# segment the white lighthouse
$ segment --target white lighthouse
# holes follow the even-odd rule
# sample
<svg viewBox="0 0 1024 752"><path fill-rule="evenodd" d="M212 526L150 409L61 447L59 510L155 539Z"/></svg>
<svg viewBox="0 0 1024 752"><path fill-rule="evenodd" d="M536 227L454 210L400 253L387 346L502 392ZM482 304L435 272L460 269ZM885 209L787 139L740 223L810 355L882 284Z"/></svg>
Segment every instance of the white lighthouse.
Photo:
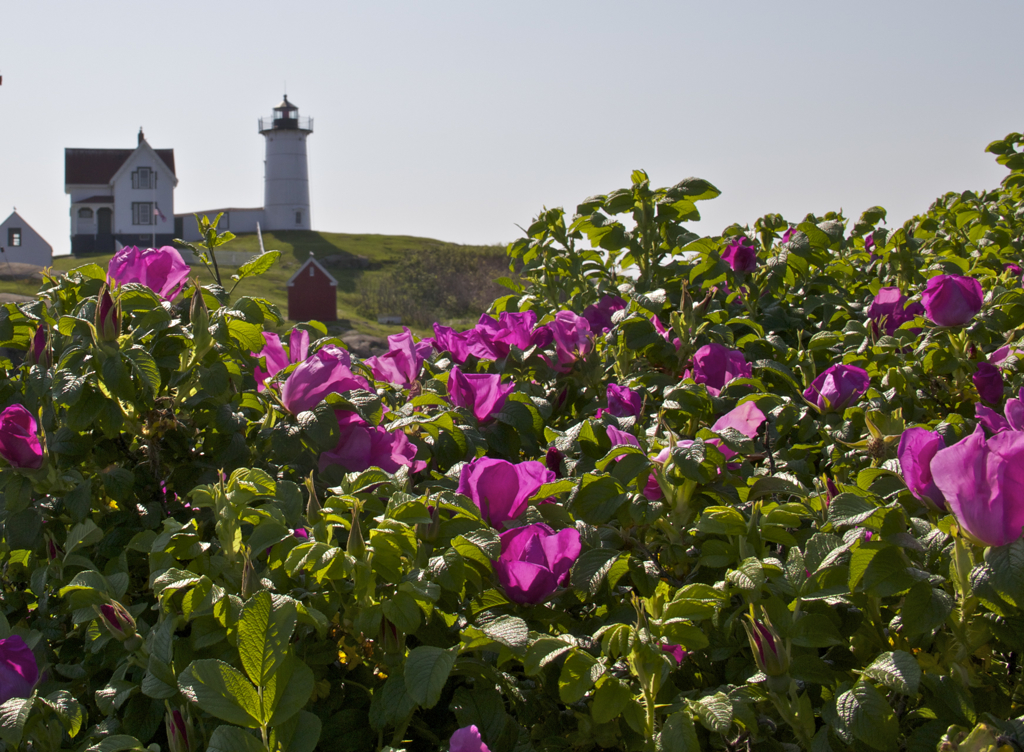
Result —
<svg viewBox="0 0 1024 752"><path fill-rule="evenodd" d="M313 130L312 117L299 118L297 106L288 101L286 94L283 101L275 107L272 118L259 118L259 132L266 138L264 212L265 230L311 230L309 188L306 139Z"/></svg>

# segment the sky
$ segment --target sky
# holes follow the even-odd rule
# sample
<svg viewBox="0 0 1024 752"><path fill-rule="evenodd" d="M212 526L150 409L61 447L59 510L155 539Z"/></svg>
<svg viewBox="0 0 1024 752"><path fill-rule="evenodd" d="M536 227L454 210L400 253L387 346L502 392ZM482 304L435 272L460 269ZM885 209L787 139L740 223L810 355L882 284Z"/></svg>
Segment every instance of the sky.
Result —
<svg viewBox="0 0 1024 752"><path fill-rule="evenodd" d="M319 231L416 235L470 244L509 243L545 207L573 208L586 197L628 186L632 169L644 169L656 188L693 176L710 180L723 195L705 204L695 231L710 235L773 211L795 221L841 208L850 219L874 204L887 208L889 225L900 225L944 192L994 188L1006 172L983 148L993 140L1024 129L1023 4L1019 0L839 2L525 0L484 2L388 0L291 3L263 0L161 3L0 0L0 221L14 208L62 254L69 252L69 198L64 192L64 148L133 148L141 125L151 146L176 150L175 213L262 205L264 140L256 127L285 93L315 125L308 143L312 223Z"/></svg>

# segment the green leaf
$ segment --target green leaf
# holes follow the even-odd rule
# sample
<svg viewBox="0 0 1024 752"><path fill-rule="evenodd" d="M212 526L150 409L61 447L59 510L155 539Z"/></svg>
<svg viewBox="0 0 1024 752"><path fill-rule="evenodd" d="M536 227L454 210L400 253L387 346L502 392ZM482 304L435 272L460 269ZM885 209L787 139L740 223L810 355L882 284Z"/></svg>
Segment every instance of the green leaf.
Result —
<svg viewBox="0 0 1024 752"><path fill-rule="evenodd" d="M904 651L894 651L880 654L861 674L882 683L891 689L905 695L912 696L917 694L922 674L921 668L913 655Z"/></svg>
<svg viewBox="0 0 1024 752"><path fill-rule="evenodd" d="M572 569L571 580L572 587L576 589L593 595L597 593L602 581L614 563L622 555L619 551L612 549L598 548L586 551L578 558Z"/></svg>
<svg viewBox="0 0 1024 752"><path fill-rule="evenodd" d="M15 749L19 748L24 727L35 702L34 698L19 698L15 697L8 700L0 706L0 737L9 745Z"/></svg>
<svg viewBox="0 0 1024 752"><path fill-rule="evenodd" d="M136 374L150 389L151 393L154 395L159 391L161 384L161 380L158 368L156 362L150 353L140 348L132 348L125 353L131 363Z"/></svg>
<svg viewBox="0 0 1024 752"><path fill-rule="evenodd" d="M266 752L265 748L259 739L249 732L236 726L221 725L216 728L211 735L207 748L207 752Z"/></svg>
<svg viewBox="0 0 1024 752"><path fill-rule="evenodd" d="M606 670L594 657L584 651L574 648L563 665L559 680L559 696L562 702L569 704L581 700Z"/></svg>
<svg viewBox="0 0 1024 752"><path fill-rule="evenodd" d="M139 742L135 737L127 735L113 735L104 738L98 743L87 748L86 752L123 752L126 750L146 750L146 747Z"/></svg>
<svg viewBox="0 0 1024 752"><path fill-rule="evenodd" d="M285 722L301 710L307 703L315 688L315 678L311 668L294 656L288 655L280 665L279 669L271 676L264 690L263 699L265 717L269 717L269 725L275 727Z"/></svg>
<svg viewBox="0 0 1024 752"><path fill-rule="evenodd" d="M39 699L55 712L70 737L73 738L77 735L85 720L85 712L83 707L68 690L59 690Z"/></svg>
<svg viewBox="0 0 1024 752"><path fill-rule="evenodd" d="M940 588L935 588L927 581L922 581L913 585L904 598L900 614L902 624L901 633L908 636L932 632L943 624L955 605L952 596Z"/></svg>
<svg viewBox="0 0 1024 752"><path fill-rule="evenodd" d="M230 318L227 322L228 333L241 347L249 351L256 352L260 352L265 344L260 326L238 319Z"/></svg>
<svg viewBox="0 0 1024 752"><path fill-rule="evenodd" d="M456 653L437 647L424 645L414 648L406 659L405 670L405 682L408 693L419 705L425 708L433 707L439 699L456 659Z"/></svg>
<svg viewBox="0 0 1024 752"><path fill-rule="evenodd" d="M506 724L508 717L502 696L496 688L482 687L478 684L471 689L465 686L456 688L451 705L460 727L476 724L485 742L499 738Z"/></svg>
<svg viewBox="0 0 1024 752"><path fill-rule="evenodd" d="M806 613L799 618L793 630L792 638L793 644L803 647L820 648L846 644L846 640L841 636L837 628L828 617L822 614Z"/></svg>
<svg viewBox="0 0 1024 752"><path fill-rule="evenodd" d="M413 633L419 628L421 621L421 610L414 597L407 592L399 591L393 596L383 601L381 606L384 617L393 624L401 631L407 634Z"/></svg>
<svg viewBox="0 0 1024 752"><path fill-rule="evenodd" d="M616 678L610 677L602 681L593 694L593 702L591 706L591 715L596 723L607 723L619 716L633 698L633 694L627 684Z"/></svg>
<svg viewBox="0 0 1024 752"><path fill-rule="evenodd" d="M884 751L896 749L899 736L899 727L891 708L883 695L870 683L860 680L849 690L841 694L836 701L836 708L839 718L854 737L865 744L875 749Z"/></svg>
<svg viewBox="0 0 1024 752"><path fill-rule="evenodd" d="M499 617L479 627L488 638L514 649L526 648L529 640L529 628L525 620L515 616L508 615Z"/></svg>
<svg viewBox="0 0 1024 752"><path fill-rule="evenodd" d="M794 477L778 476L770 477L759 477L750 488L747 498L748 502L767 496L777 494L804 497L809 494L809 490Z"/></svg>
<svg viewBox="0 0 1024 752"><path fill-rule="evenodd" d="M321 722L318 716L307 711L301 711L288 721L274 728L271 734L270 743L270 749L285 752L314 752L321 734Z"/></svg>
<svg viewBox="0 0 1024 752"><path fill-rule="evenodd" d="M542 637L535 641L528 649L524 662L524 670L527 676L537 675L545 665L556 659L564 653L571 649L572 645L556 637Z"/></svg>
<svg viewBox="0 0 1024 752"><path fill-rule="evenodd" d="M285 651L295 626L297 616L294 605L286 601L275 605L269 591L261 591L250 598L243 608L238 627L238 647L243 667L252 682L258 687L265 687L272 676L276 673L285 657Z"/></svg>
<svg viewBox="0 0 1024 752"><path fill-rule="evenodd" d="M670 716L665 722L660 733L657 738L657 744L656 749L660 752L701 752L701 747L693 721L685 711L679 711Z"/></svg>
<svg viewBox="0 0 1024 752"><path fill-rule="evenodd" d="M583 481L571 497L570 505L578 517L591 524L598 525L607 523L627 498L623 489L619 482L610 476L606 475L587 474L583 477Z"/></svg>
<svg viewBox="0 0 1024 752"><path fill-rule="evenodd" d="M242 266L238 268L237 274L232 277L233 279L240 280L246 277L260 275L269 270L281 255L280 251L274 250L269 250L255 256L245 262Z"/></svg>
<svg viewBox="0 0 1024 752"><path fill-rule="evenodd" d="M993 572L991 583L998 594L1018 608L1024 606L1024 538L1018 538L1012 543L998 547L989 547L985 553L985 561Z"/></svg>
<svg viewBox="0 0 1024 752"><path fill-rule="evenodd" d="M184 696L203 710L226 722L249 728L255 728L261 726L260 700L256 690L243 674L224 662L213 659L200 659L192 662L178 677L178 686Z"/></svg>
<svg viewBox="0 0 1024 752"><path fill-rule="evenodd" d="M724 735L728 733L733 721L733 705L729 697L721 692L705 697L698 701L691 703L691 707L695 710L702 724L709 730Z"/></svg>

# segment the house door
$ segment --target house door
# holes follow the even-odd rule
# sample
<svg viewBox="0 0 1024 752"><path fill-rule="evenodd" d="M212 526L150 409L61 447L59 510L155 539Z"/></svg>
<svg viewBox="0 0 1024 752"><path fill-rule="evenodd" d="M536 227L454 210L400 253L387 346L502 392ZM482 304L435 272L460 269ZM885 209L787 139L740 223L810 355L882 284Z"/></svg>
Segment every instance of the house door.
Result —
<svg viewBox="0 0 1024 752"><path fill-rule="evenodd" d="M96 250L99 252L113 252L114 246L112 231L112 210L108 208L100 208L97 212L97 227Z"/></svg>

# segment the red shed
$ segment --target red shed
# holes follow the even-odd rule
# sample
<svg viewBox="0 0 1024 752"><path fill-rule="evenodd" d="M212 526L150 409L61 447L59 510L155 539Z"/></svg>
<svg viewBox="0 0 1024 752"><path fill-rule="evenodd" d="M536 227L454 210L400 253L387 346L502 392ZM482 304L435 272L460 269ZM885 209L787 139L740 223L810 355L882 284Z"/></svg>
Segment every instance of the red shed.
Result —
<svg viewBox="0 0 1024 752"><path fill-rule="evenodd" d="M311 253L309 258L288 281L288 319L296 321L305 321L313 319L321 321L337 321L337 282L324 266L317 261Z"/></svg>

